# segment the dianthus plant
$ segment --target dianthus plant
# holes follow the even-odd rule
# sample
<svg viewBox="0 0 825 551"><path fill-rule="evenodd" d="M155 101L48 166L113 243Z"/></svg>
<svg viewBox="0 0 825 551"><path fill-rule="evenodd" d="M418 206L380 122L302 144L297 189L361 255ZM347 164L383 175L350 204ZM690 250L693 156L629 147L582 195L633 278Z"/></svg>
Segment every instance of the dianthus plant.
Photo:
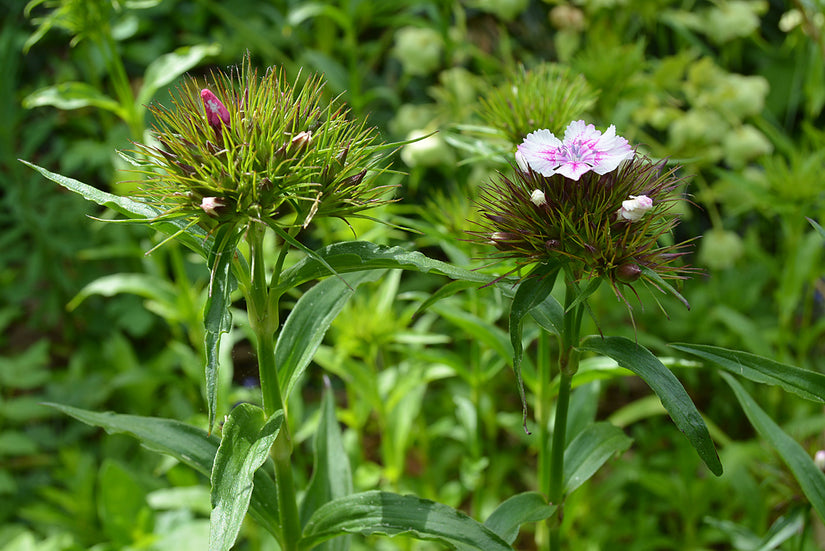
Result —
<svg viewBox="0 0 825 551"><path fill-rule="evenodd" d="M377 132L362 121L353 120L344 106L324 100L322 79L315 77L289 84L279 70L269 69L260 77L248 60L238 69L215 76L206 88L190 78L177 92L170 108L152 107L156 122L149 143L137 144L130 157L140 190L135 198L115 196L30 164L48 178L96 202L182 241L205 258L211 274L204 314L208 424L205 430L172 420L97 413L59 405L54 406L87 423L136 436L150 449L171 455L211 478L210 551L227 550L234 545L247 512L274 536L283 551L310 549L329 539L349 533L411 534L462 548L501 550L510 549L505 537L451 507L411 496L375 490L354 494L351 471L329 391L324 398L314 444L314 470L306 488L297 488L293 476L294 455L302 452L293 445L286 402L332 322L360 283L376 279L388 268L412 269L488 283L489 278L397 247L384 247L357 241L334 243L315 251L304 246L298 236L318 217L363 218L366 210L394 201L391 186L377 184L387 173L386 154L399 146L380 142ZM217 435L212 433L217 415L217 357L221 335L230 329L231 294L236 287L242 292L255 345L261 388L261 406L240 403L226 415ZM318 278L324 278L301 297L280 325L280 299L285 292ZM328 548L348 549L347 536ZM288 253L302 257L287 265Z"/></svg>
<svg viewBox="0 0 825 551"><path fill-rule="evenodd" d="M510 317L510 332L515 352L514 365L521 385L520 366L522 358L521 321L528 312L546 331L559 337L557 402L551 428L551 383L554 377L546 358L537 358L539 383L536 401L539 432L539 489L556 511L536 534L543 548L560 549L560 528L565 494L581 483L580 476L569 475L576 465L565 465L567 417L572 381L578 370L580 352L587 350L610 356L641 376L659 395L674 420L712 471L721 474L721 466L703 421L679 382L652 354L631 340L615 337L581 339L580 329L588 298L604 280L631 312L638 284L675 295L687 304L671 283L687 277L691 269L678 264L687 244L673 244L665 239L678 220L671 212L680 182L675 169L638 154L612 125L603 133L581 120L569 123L562 140L545 128L529 133L516 149L513 176L503 176L482 190L478 204L481 228L472 232L478 241L493 246L492 258L514 260L518 270L527 271L515 294ZM579 458L595 451L581 446L606 446L611 454L626 448L630 443L617 427L595 425L593 436L570 444ZM559 274L563 276L565 291L563 306L550 295ZM526 429L526 399L521 387Z"/></svg>

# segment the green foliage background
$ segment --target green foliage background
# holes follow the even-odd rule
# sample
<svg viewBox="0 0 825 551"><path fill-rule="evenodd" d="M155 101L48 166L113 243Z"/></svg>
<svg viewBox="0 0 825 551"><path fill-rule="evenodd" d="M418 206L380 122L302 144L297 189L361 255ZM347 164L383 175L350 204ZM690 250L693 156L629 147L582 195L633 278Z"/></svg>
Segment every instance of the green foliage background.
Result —
<svg viewBox="0 0 825 551"><path fill-rule="evenodd" d="M144 255L159 239L140 226L95 223L87 217L112 218L17 162L18 157L118 194L134 188L115 150L127 148L152 124L139 100L168 103L170 84L142 98L147 66L171 52L202 52L189 74L206 77L210 68L237 65L248 50L255 65L324 73L329 97L339 96L391 141L440 132L402 150L396 162L400 201L375 215L422 232L415 234L358 221L359 239L414 248L463 267L481 267L480 249L467 241L477 190L498 170L506 171L514 144L479 100L501 94L520 71L552 62L583 78L594 96L586 118L602 129L610 124L649 155L676 160L689 180L678 238L701 236L688 262L705 270L681 289L692 309L663 297L670 321L646 297L634 310L636 328L608 288L594 294L591 306L605 333L635 338L671 362L711 426L727 474L711 478L685 440L676 436L657 399L631 376L595 375L575 391L570 423L609 419L635 440L632 447L569 497L565 518L570 549L770 549L771 535L806 525L782 549L820 549L823 537L789 471L757 438L722 379L664 344L677 341L737 348L817 371L825 370L823 240L806 219L825 220L823 105L825 101L823 2L583 0L569 3L516 0L367 2L162 0L139 2L68 0L25 3L5 0L0 35L0 185L3 214L0 246L0 549L203 549L208 532L209 500L206 479L174 461L153 455L125 436L105 436L39 404L46 401L90 409L168 417L205 427L201 318L208 273L184 248L171 244ZM311 472L310 436L318 420L323 372L332 378L357 490L384 489L444 502L483 520L508 495L535 488L535 441L523 433L506 320L509 302L498 290L470 288L419 313L417 308L445 282L436 276L389 273L377 283L364 283L336 321L290 404L291 432L307 452L295 471L306 480ZM769 387L751 389L770 416L811 453L825 446L825 418L819 408ZM235 316L236 327L223 343L219 417L240 401L257 401L244 316ZM399 538L354 540L358 549L431 549L429 544ZM352 237L348 227L323 220L306 245ZM262 530L249 523L237 549L272 549L274 544ZM536 387L535 368L526 358L524 374L528 389ZM525 325L525 343L535 352L538 328ZM595 373L611 373L612 368L591 357ZM515 548L530 549L529 529Z"/></svg>

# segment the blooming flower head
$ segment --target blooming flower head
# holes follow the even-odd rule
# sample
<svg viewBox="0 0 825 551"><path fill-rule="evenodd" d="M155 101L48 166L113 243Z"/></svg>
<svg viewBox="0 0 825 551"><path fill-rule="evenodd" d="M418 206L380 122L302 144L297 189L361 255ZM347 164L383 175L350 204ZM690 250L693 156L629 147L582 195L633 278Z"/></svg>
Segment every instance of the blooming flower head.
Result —
<svg viewBox="0 0 825 551"><path fill-rule="evenodd" d="M389 147L379 142L377 132L363 122L350 120L346 107L323 102L323 81L313 76L300 85L287 83L282 72L270 69L260 78L247 57L242 67L216 76L210 88L204 88L192 78L185 83L170 108L150 106L157 122L152 129L158 145L138 144L138 151L148 159L140 173L145 176L141 182L146 200L161 207L168 217L191 219L208 230L224 223L242 225L247 221L261 221L269 225L306 227L315 216L332 216L344 219L372 207L389 202L386 188L373 185L375 177L382 172L382 153Z"/></svg>
<svg viewBox="0 0 825 551"><path fill-rule="evenodd" d="M522 170L532 170L544 176L551 176L557 173L577 181L586 172L593 171L599 174L605 174L616 169L622 161L631 159L634 153L626 139L616 135L615 126L611 125L603 135L594 126L580 120L571 122L565 130L564 141L560 140L548 130L544 129L531 132L517 148L516 159Z"/></svg>
<svg viewBox="0 0 825 551"><path fill-rule="evenodd" d="M519 266L540 263L563 265L577 279L601 278L609 282L618 297L627 303L620 289L638 281L661 288L666 279L683 279L692 269L676 265L676 260L683 255L686 244L667 244L661 238L672 230L678 220L668 212L674 201L674 191L681 182L675 175L676 169L634 153L625 139L616 136L612 125L603 135L580 120L569 125L563 142L547 131L532 132L515 154L518 168L510 178L501 174L497 180L482 190L478 204L481 216L480 230L471 232L480 242L493 245L497 250L494 257L514 259Z"/></svg>

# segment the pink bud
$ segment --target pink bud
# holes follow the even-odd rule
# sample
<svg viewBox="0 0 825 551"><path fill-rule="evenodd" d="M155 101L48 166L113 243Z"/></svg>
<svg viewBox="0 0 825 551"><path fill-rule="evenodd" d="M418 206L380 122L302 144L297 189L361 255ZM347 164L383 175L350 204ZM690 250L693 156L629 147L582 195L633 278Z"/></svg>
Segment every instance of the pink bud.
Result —
<svg viewBox="0 0 825 551"><path fill-rule="evenodd" d="M223 103L208 89L201 90L201 96L204 106L208 122L212 126L216 133L222 132L222 125L230 126L230 116L229 112Z"/></svg>

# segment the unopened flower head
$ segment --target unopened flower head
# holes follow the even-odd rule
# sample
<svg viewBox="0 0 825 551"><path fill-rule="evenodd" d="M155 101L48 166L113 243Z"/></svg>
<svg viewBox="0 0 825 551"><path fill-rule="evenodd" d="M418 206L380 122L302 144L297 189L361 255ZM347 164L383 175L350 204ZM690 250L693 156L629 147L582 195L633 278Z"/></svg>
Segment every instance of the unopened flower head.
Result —
<svg viewBox="0 0 825 551"><path fill-rule="evenodd" d="M636 221L641 220L645 213L653 207L653 201L645 195L633 196L632 194L629 199L622 202L622 206L617 212L617 217L633 222Z"/></svg>
<svg viewBox="0 0 825 551"><path fill-rule="evenodd" d="M665 162L656 162L635 153L624 139L617 136L612 126L603 135L580 120L570 124L563 142L546 131L533 132L516 154L514 176L500 175L498 179L482 190L478 204L481 216L480 229L472 232L479 242L495 245L497 258L512 258L520 266L544 262L565 263L577 278L602 278L610 283L619 298L625 301L621 289L638 281L656 286L664 279L683 279L692 269L676 265L677 259L685 254L686 243L668 244L659 239L671 231L678 221L669 211L675 200L675 191L681 182L676 176L676 168L667 168Z"/></svg>
<svg viewBox="0 0 825 551"><path fill-rule="evenodd" d="M208 229L225 222L242 224L244 220L259 220L284 226L307 226L314 216L334 216L344 219L391 200L385 188L374 186L374 179L384 168L381 152L389 149L365 123L351 120L345 107L325 103L322 98L323 82L316 76L289 84L279 70L270 69L260 78L247 57L241 67L226 74L213 75L213 83L205 89L193 79L188 80L178 92L171 108L151 106L157 122L153 129L158 145L138 145L139 152L148 158L148 168L141 171L146 177L142 182L146 199L162 208L168 217L190 218Z"/></svg>

